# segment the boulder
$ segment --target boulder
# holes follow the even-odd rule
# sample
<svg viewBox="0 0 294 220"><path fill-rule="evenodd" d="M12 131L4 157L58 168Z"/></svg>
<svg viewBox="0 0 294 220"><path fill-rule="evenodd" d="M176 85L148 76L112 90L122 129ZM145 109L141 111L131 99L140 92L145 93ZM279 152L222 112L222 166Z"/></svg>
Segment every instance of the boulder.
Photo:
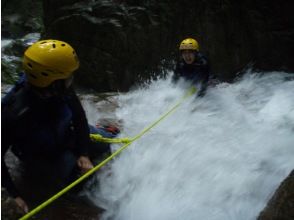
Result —
<svg viewBox="0 0 294 220"><path fill-rule="evenodd" d="M283 181L270 200L265 208L260 214L258 218L258 220L289 220L294 219L294 169L287 178Z"/></svg>

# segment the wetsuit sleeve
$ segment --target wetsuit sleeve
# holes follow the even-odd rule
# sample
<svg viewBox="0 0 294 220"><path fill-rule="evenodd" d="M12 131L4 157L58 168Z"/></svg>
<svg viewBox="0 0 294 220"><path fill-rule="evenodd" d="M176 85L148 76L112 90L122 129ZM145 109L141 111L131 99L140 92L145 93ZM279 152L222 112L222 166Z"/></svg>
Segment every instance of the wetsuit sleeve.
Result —
<svg viewBox="0 0 294 220"><path fill-rule="evenodd" d="M1 116L1 136L2 134L1 143L1 166L2 178L1 185L5 188L6 188L9 194L15 198L19 196L21 196L20 195L13 182L8 170L8 168L5 162L5 155L10 146L13 142L13 126L15 123L13 118L14 118L11 112L2 102L1 109L2 107ZM4 101L8 101L7 99Z"/></svg>
<svg viewBox="0 0 294 220"><path fill-rule="evenodd" d="M73 124L77 142L76 150L78 155L88 156L88 150L90 143L90 138L89 134L90 134L88 123L85 112L83 108L79 99L73 89L71 89L70 94L69 105L72 111L73 115Z"/></svg>
<svg viewBox="0 0 294 220"><path fill-rule="evenodd" d="M199 67L199 73L197 73L201 75L201 77L200 81L201 85L198 94L200 97L204 96L208 85L209 78L210 72L210 68L209 63L206 57L205 57L200 53L199 52L197 59L198 60L197 64ZM199 82L199 79L197 79L197 82Z"/></svg>
<svg viewBox="0 0 294 220"><path fill-rule="evenodd" d="M172 77L172 82L175 83L179 80L180 76L181 68L181 66L179 62L176 64L176 67L174 71L174 73Z"/></svg>

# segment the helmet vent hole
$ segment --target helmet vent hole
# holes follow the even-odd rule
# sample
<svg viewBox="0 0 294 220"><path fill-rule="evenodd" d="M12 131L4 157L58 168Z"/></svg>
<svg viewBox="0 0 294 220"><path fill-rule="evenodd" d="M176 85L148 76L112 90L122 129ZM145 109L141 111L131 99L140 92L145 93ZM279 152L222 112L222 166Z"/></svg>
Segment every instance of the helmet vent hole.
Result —
<svg viewBox="0 0 294 220"><path fill-rule="evenodd" d="M61 44L62 47L63 45L63 47L67 45L63 44Z"/></svg>
<svg viewBox="0 0 294 220"><path fill-rule="evenodd" d="M44 44L48 42L44 41L39 44Z"/></svg>
<svg viewBox="0 0 294 220"><path fill-rule="evenodd" d="M75 54L75 51L73 51L73 54Z"/></svg>
<svg viewBox="0 0 294 220"><path fill-rule="evenodd" d="M50 74L43 72L40 73L44 76L48 76Z"/></svg>
<svg viewBox="0 0 294 220"><path fill-rule="evenodd" d="M32 68L32 64L31 63L27 63L27 65L31 68Z"/></svg>
<svg viewBox="0 0 294 220"><path fill-rule="evenodd" d="M56 45L54 44L51 45L53 46L51 47L56 48Z"/></svg>
<svg viewBox="0 0 294 220"><path fill-rule="evenodd" d="M31 74L29 74L29 76L35 79L37 79L37 77L35 75Z"/></svg>

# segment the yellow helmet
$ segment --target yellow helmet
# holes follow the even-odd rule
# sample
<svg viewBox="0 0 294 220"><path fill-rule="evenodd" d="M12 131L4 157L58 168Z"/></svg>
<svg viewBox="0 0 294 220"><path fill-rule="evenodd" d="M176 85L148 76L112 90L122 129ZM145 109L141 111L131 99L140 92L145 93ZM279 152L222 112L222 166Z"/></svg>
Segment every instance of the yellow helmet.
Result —
<svg viewBox="0 0 294 220"><path fill-rule="evenodd" d="M195 39L191 38L186 38L188 39L183 40L180 45L179 50L194 50L199 51L199 45L197 41Z"/></svg>
<svg viewBox="0 0 294 220"><path fill-rule="evenodd" d="M37 42L32 45L25 51L23 59L23 68L27 76L28 82L37 87L43 88L49 86L53 82L60 79L65 79L70 78L72 74L79 66L79 61L75 51L68 43L62 41L49 39L51 40L42 40Z"/></svg>

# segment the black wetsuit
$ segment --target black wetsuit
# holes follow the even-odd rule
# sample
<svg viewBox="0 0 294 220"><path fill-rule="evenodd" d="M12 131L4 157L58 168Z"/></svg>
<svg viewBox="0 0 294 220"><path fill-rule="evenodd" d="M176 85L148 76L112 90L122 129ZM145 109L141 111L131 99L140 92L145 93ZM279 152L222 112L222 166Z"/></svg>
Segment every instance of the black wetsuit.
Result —
<svg viewBox="0 0 294 220"><path fill-rule="evenodd" d="M194 63L190 64L186 64L184 60L183 59L177 63L175 71L173 77L173 81L175 82L181 78L185 78L184 79L189 81L199 89L198 96L203 96L207 87L208 82L209 78L209 72L210 70L208 61L206 57L199 52L195 52L195 59Z"/></svg>
<svg viewBox="0 0 294 220"><path fill-rule="evenodd" d="M25 162L29 163L39 161L49 161L51 165L65 182L73 181L69 179L74 169L76 169L76 161L79 156L88 156L90 148L94 144L90 141L89 134L89 127L84 110L78 98L73 89L68 89L66 94L45 99L40 98L31 88L26 82L20 82L2 99L1 123L2 127L2 138L1 142L2 146L2 186L6 188L13 197L20 196L11 178L4 160L5 155L10 146L12 148L12 152ZM96 148L96 153L103 153L109 151L109 145L99 143L98 151Z"/></svg>

